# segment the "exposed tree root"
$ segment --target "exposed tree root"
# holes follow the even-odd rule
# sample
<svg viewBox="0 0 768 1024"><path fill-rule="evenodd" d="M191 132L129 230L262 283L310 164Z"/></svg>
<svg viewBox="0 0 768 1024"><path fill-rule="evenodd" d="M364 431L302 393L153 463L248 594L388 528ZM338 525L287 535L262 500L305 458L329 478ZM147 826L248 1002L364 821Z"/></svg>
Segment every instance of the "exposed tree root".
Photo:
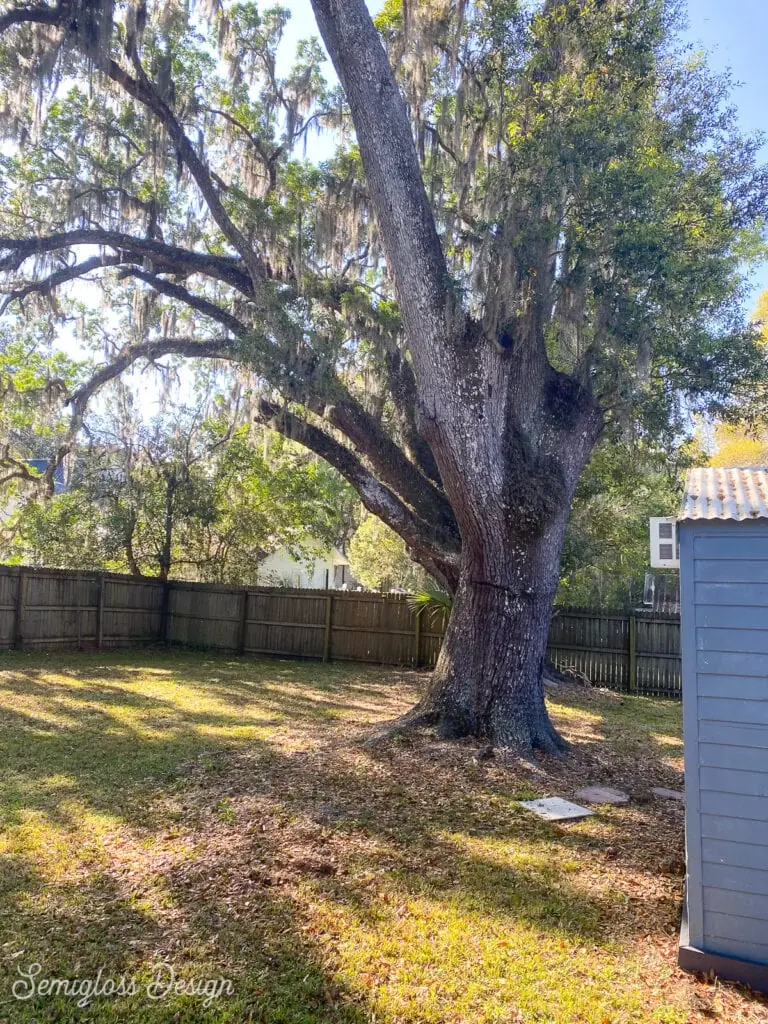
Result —
<svg viewBox="0 0 768 1024"><path fill-rule="evenodd" d="M370 748L395 738L423 728L434 728L440 740L455 740L473 737L491 750L510 751L529 760L537 752L561 758L570 748L569 744L561 737L544 713L535 716L535 722L517 720L507 723L493 736L474 734L469 724L463 717L447 713L424 700L399 718L378 727L362 741L361 746Z"/></svg>
<svg viewBox="0 0 768 1024"><path fill-rule="evenodd" d="M439 717L438 711L432 707L420 703L404 715L390 722L385 723L377 728L362 742L361 747L372 747L412 730L436 725Z"/></svg>

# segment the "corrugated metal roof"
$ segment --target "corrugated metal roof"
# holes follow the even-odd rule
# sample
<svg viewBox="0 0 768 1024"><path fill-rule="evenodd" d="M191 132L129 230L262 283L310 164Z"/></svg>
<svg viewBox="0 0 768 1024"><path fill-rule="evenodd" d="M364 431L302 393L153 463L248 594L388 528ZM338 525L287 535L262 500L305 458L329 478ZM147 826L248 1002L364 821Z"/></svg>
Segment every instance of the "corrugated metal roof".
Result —
<svg viewBox="0 0 768 1024"><path fill-rule="evenodd" d="M680 520L735 520L768 519L768 468L758 467L743 468L699 468L688 471Z"/></svg>

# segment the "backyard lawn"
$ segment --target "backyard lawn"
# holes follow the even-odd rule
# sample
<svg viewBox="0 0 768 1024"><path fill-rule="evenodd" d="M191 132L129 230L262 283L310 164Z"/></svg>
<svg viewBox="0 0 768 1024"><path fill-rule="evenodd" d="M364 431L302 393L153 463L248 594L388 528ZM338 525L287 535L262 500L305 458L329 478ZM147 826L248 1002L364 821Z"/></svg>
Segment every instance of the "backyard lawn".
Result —
<svg viewBox="0 0 768 1024"><path fill-rule="evenodd" d="M407 709L426 677L374 668L218 658L197 654L131 652L126 654L0 655L0 934L1 940L0 1021L19 1022L336 1022L340 1024L645 1022L768 1021L768 1005L741 989L690 979L675 964L683 875L682 806L650 796L651 786L681 787L680 707L675 704L575 688L552 691L550 709L575 748L566 762L522 763L477 757L477 749L418 737L368 749L357 744L370 725ZM570 796L584 783L614 784L633 793L632 804L566 827L544 824L519 806L518 799L554 794ZM127 978L122 995L100 996L82 1008L65 992L15 1001L11 985L24 996L42 979L95 978L100 967L103 979ZM229 981L231 992L204 985L217 979Z"/></svg>

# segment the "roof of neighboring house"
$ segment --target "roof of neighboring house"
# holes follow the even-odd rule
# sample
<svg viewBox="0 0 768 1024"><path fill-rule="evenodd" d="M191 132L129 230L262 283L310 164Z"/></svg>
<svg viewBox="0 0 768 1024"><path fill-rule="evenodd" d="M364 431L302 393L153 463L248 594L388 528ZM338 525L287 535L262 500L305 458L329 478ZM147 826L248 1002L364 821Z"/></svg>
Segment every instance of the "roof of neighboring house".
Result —
<svg viewBox="0 0 768 1024"><path fill-rule="evenodd" d="M687 475L680 520L728 520L741 521L759 519L768 519L768 467L748 467L744 468L698 468L690 470Z"/></svg>

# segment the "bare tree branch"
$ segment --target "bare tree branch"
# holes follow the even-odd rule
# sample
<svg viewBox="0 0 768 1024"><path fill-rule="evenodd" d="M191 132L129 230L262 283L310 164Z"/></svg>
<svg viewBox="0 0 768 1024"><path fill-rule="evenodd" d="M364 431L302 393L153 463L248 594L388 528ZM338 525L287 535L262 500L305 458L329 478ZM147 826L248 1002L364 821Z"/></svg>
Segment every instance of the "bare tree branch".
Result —
<svg viewBox="0 0 768 1024"><path fill-rule="evenodd" d="M249 298L255 297L254 285L240 259L201 252L167 244L154 239L141 238L120 232L94 227L56 233L48 236L19 238L0 237L0 272L16 270L27 258L79 245L103 246L130 253L141 261L148 258L157 272L184 274L196 273L216 279L231 286Z"/></svg>

